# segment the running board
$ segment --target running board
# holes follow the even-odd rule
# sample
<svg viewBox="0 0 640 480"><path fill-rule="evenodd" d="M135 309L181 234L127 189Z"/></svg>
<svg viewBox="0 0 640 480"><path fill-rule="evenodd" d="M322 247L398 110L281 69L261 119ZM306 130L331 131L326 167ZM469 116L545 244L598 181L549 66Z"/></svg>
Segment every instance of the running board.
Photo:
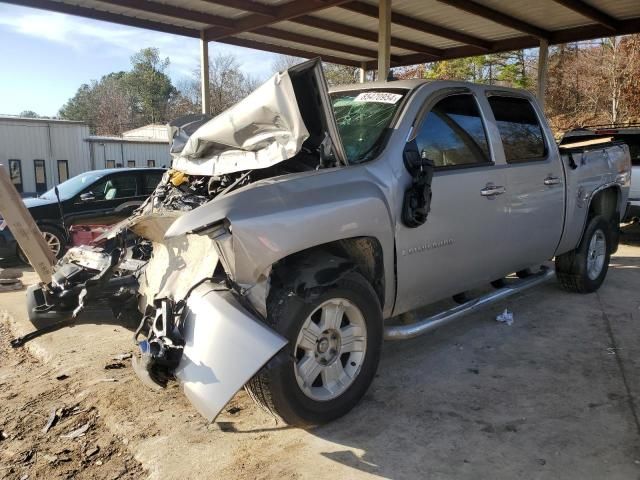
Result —
<svg viewBox="0 0 640 480"><path fill-rule="evenodd" d="M550 279L554 274L554 268L543 267L540 272L483 296L469 301L451 309L423 319L408 325L397 325L384 327L384 336L385 340L401 340L410 339L422 335L451 322L465 315L527 289L538 285Z"/></svg>

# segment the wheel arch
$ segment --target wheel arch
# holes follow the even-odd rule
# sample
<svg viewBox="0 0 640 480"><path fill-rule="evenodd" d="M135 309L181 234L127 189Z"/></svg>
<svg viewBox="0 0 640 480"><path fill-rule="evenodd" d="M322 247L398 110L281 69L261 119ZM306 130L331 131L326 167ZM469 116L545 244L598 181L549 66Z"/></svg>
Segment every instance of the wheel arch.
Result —
<svg viewBox="0 0 640 480"><path fill-rule="evenodd" d="M588 224L596 216L601 216L610 223L611 244L610 253L614 253L617 251L619 242L619 223L624 212L620 203L622 196L619 185L615 184L611 185L605 185L593 192L590 199L588 211L580 237L581 242Z"/></svg>
<svg viewBox="0 0 640 480"><path fill-rule="evenodd" d="M288 284L292 282L291 275L303 275L308 280L299 288L312 289L317 286L325 286L334 283L346 273L353 270L361 274L370 284L374 290L379 301L382 311L389 307L388 301L385 297L387 277L384 264L384 253L381 243L377 238L369 236L361 236L337 240L308 248L291 254L281 259L272 266L270 277L270 285Z"/></svg>

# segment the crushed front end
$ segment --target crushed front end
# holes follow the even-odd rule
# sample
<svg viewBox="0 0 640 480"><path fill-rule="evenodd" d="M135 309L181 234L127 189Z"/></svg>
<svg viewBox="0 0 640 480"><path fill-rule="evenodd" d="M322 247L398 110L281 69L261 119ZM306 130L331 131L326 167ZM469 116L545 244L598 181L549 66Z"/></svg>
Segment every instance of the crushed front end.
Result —
<svg viewBox="0 0 640 480"><path fill-rule="evenodd" d="M223 224L174 238L165 238L165 232L177 217L211 200L226 189L237 188L251 177L245 172L220 178L192 176L170 169L148 201L132 216L105 233L96 246L74 247L57 263L51 284L29 287L27 304L30 321L37 327L44 330L76 322L91 323L98 318L103 321L106 309L111 310L116 322L135 329L134 339L140 350L133 360L135 371L143 382L152 388L162 388L173 377L180 382L187 396L204 416L212 420L238 389L287 343L284 339L266 327L241 288L235 284L222 266L219 241L229 234L228 227Z"/></svg>
<svg viewBox="0 0 640 480"><path fill-rule="evenodd" d="M212 420L228 400L288 342L264 323L271 265L260 265L261 250L276 253L279 249L260 233L260 205L277 205L286 194L285 180L315 173L318 169L339 167L346 163L329 103L320 60L312 60L274 76L244 100L214 119L196 115L171 123L173 169L166 172L156 190L134 214L97 238L96 245L73 248L57 263L52 282L32 287L28 293L29 317L38 328L79 320L92 322L91 308L110 308L118 321L135 327L135 341L140 349L133 365L141 379L152 388L161 388L171 377L180 381L187 396L204 416ZM250 218L240 212L240 205L257 206Z"/></svg>

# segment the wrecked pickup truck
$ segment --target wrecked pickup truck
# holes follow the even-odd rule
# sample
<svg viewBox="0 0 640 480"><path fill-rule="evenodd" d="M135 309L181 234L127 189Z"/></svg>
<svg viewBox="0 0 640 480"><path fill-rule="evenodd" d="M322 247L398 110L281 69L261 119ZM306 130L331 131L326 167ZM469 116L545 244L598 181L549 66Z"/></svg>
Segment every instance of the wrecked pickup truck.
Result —
<svg viewBox="0 0 640 480"><path fill-rule="evenodd" d="M151 197L132 216L105 233L101 246L72 248L56 266L52 282L32 287L28 292L29 314L35 326L44 327L98 303L109 305L118 319L138 325L134 336L140 350L135 362L136 371L147 384L157 388L176 378L193 404L206 417L212 420L243 384L256 401L292 425L315 425L335 419L353 408L368 388L377 369L383 339L411 338L482 306L548 278L554 269L540 264L555 257L555 273L564 288L581 294L597 290L605 278L611 253L617 250L619 223L627 202L631 168L628 147L617 143L570 144L559 149L535 99L526 91L456 82L412 80L351 85L328 92L318 59L279 73L234 107L213 119L194 116L173 124L173 164ZM460 304L428 317L401 315L452 296ZM473 297L471 291L487 286L488 293ZM505 278L516 271L521 279Z"/></svg>

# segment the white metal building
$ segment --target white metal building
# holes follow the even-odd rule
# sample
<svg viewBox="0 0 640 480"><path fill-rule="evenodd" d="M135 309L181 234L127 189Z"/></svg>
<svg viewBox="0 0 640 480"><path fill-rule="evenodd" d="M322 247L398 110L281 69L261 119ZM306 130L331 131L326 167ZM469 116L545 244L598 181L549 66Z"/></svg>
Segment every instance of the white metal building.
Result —
<svg viewBox="0 0 640 480"><path fill-rule="evenodd" d="M87 138L90 150L91 169L113 168L120 167L169 167L171 163L168 140L160 140L153 138L127 137L125 132L122 137L91 136Z"/></svg>
<svg viewBox="0 0 640 480"><path fill-rule="evenodd" d="M123 137L107 137L91 136L88 125L83 122L53 119L29 118L14 116L0 116L0 162L10 173L14 186L24 195L43 192L66 179L88 170L117 167L125 167L170 166L170 160L167 127L162 125L151 125L123 133Z"/></svg>
<svg viewBox="0 0 640 480"><path fill-rule="evenodd" d="M91 169L89 154L89 145L85 140L89 135L89 127L83 122L60 120L23 118L24 117L0 116L0 163L10 170L12 181L20 193L43 192L70 177Z"/></svg>

